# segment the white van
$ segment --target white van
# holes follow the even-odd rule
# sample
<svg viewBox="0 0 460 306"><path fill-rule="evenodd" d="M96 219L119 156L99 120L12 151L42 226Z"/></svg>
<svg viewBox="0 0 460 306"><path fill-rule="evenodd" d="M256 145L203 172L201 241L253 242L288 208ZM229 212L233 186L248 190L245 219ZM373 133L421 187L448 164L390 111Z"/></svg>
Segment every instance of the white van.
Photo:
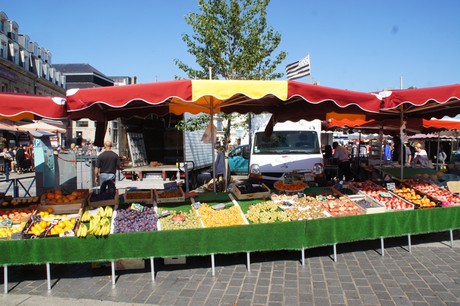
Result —
<svg viewBox="0 0 460 306"><path fill-rule="evenodd" d="M254 133L253 138L250 155L250 161L249 176L251 180L258 180L272 185L275 181L283 179L283 174L295 171L304 174L305 181L311 182L315 181L320 182L324 180L324 165L320 139L321 122L319 120L309 121L302 120L297 122L290 122L278 123L274 126L272 135L268 138L264 132L264 126Z"/></svg>

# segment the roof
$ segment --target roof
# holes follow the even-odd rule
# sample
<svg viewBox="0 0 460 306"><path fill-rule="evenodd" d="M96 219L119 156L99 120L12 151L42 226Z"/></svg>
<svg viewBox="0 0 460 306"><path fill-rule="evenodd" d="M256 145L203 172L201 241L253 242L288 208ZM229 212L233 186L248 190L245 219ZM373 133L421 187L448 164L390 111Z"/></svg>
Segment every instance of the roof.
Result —
<svg viewBox="0 0 460 306"><path fill-rule="evenodd" d="M53 64L52 66L63 73L92 73L107 77L107 76L89 64L80 63L80 64L76 63L74 64Z"/></svg>

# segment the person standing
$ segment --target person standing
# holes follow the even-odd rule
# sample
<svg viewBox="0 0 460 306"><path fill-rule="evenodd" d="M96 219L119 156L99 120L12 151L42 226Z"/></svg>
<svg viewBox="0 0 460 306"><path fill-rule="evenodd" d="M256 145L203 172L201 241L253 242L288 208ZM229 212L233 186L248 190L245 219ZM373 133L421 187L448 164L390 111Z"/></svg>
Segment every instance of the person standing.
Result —
<svg viewBox="0 0 460 306"><path fill-rule="evenodd" d="M104 142L104 151L98 156L96 160L96 164L94 174L96 184L100 186L106 181L110 180L115 183L116 175L116 171L121 168L121 163L118 154L112 151L112 143L109 139Z"/></svg>
<svg viewBox="0 0 460 306"><path fill-rule="evenodd" d="M26 157L26 153L25 146L20 146L17 151L16 154L16 165L17 173L20 174L23 172L23 169L25 165Z"/></svg>
<svg viewBox="0 0 460 306"><path fill-rule="evenodd" d="M422 144L418 142L414 146L416 151L414 157L414 161L413 159L414 164L419 164L423 167L428 167L429 165L429 161L428 156L426 151L422 146Z"/></svg>
<svg viewBox="0 0 460 306"><path fill-rule="evenodd" d="M333 146L334 152L333 157L336 161L338 165L338 176L339 180L342 180L344 176L347 182L351 179L351 170L350 165L349 154L348 149L343 146L339 145L338 142L333 142Z"/></svg>

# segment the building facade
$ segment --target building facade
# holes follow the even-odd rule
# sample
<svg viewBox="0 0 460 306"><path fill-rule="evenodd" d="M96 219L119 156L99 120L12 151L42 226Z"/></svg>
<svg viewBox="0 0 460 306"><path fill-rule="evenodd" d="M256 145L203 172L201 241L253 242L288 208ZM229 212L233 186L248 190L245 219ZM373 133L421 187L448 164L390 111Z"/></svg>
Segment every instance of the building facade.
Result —
<svg viewBox="0 0 460 306"><path fill-rule="evenodd" d="M66 79L58 69L52 65L52 53L47 49L39 46L38 43L31 41L28 35L19 33L19 26L17 22L8 19L6 13L0 11L0 92L8 92L30 94L54 96L65 96L66 86Z"/></svg>

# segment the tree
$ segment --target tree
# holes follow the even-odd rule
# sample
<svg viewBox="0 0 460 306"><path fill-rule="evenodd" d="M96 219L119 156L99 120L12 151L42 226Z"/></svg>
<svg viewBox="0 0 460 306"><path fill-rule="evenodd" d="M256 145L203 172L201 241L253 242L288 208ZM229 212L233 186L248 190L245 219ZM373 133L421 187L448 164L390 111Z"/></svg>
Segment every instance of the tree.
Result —
<svg viewBox="0 0 460 306"><path fill-rule="evenodd" d="M187 45L189 53L195 56L199 68L195 69L175 58L176 65L192 79L208 79L208 67L212 68L213 79L274 79L282 77L284 73L277 73L276 68L286 57L286 52L282 51L274 57L274 61L270 58L277 48L281 40L281 35L267 25L266 16L266 9L270 0L197 0L201 13L189 13L184 20L192 27L194 34L183 34L182 39Z"/></svg>
<svg viewBox="0 0 460 306"><path fill-rule="evenodd" d="M189 53L195 56L198 67L194 68L175 58L175 64L191 79L209 79L208 72L211 66L213 79L240 80L268 80L282 77L285 74L276 72L276 68L286 57L286 52L282 51L273 56L281 41L281 35L273 30L273 28L267 25L266 12L270 0L198 0L200 13L189 13L184 20L193 28L193 34L183 34L182 39L186 43ZM233 115L225 115L221 115L227 120L226 139L228 139Z"/></svg>

